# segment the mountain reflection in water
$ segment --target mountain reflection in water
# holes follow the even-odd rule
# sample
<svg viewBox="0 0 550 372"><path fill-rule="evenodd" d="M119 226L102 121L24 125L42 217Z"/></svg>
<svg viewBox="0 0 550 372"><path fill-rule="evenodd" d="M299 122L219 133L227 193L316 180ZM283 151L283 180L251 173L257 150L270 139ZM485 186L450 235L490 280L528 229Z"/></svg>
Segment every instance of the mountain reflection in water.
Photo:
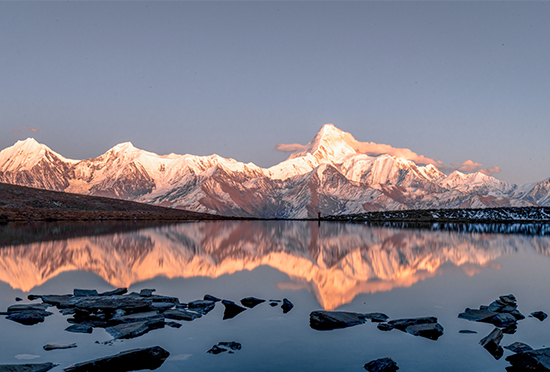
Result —
<svg viewBox="0 0 550 372"><path fill-rule="evenodd" d="M445 232L376 228L352 224L297 221L210 221L194 223L187 223L98 236L94 236L5 247L0 249L0 279L14 288L27 292L59 274L71 270L83 270L95 273L115 287L128 287L135 283L161 276L170 278L203 276L213 278L266 265L285 273L291 278L292 283L280 283L281 288L309 288L324 309L333 309L350 302L357 294L391 290L397 287L408 287L420 280L440 274L446 262L461 268L469 275L474 275L498 257L519 251L532 250L544 255L550 255L550 238L515 235L465 234Z"/></svg>

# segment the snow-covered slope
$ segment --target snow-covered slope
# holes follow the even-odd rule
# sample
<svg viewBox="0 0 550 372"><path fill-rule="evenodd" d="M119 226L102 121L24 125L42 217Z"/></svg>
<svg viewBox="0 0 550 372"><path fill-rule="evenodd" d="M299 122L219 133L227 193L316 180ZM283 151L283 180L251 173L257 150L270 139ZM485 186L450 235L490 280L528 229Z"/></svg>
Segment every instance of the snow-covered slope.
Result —
<svg viewBox="0 0 550 372"><path fill-rule="evenodd" d="M99 157L80 161L67 159L32 139L21 141L0 152L0 182L78 193L113 197L203 212L235 216L294 218L316 217L318 213L336 215L381 210L444 208L477 208L481 207L550 205L550 180L523 186L511 184L480 173L464 174L457 171L446 176L433 165L421 166L412 161L386 154L371 156L357 152L350 143L351 134L342 131L331 124L325 124L311 142L282 162L267 169L214 155L208 156L181 155L171 154L162 156L136 148L128 142L117 145Z"/></svg>

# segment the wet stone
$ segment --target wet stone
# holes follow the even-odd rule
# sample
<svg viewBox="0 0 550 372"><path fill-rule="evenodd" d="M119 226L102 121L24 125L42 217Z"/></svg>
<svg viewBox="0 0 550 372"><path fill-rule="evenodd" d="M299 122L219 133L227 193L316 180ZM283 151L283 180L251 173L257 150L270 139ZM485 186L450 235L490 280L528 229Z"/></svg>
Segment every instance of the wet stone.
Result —
<svg viewBox="0 0 550 372"><path fill-rule="evenodd" d="M364 314L366 318L371 320L371 322L375 322L379 323L386 322L389 318L390 317L385 314L381 313L366 313L368 314Z"/></svg>
<svg viewBox="0 0 550 372"><path fill-rule="evenodd" d="M379 323L377 326L378 329L382 331L390 331L394 329L395 328L391 325L387 323Z"/></svg>
<svg viewBox="0 0 550 372"><path fill-rule="evenodd" d="M58 365L50 362L45 363L35 364L0 364L0 372L44 372L48 371Z"/></svg>
<svg viewBox="0 0 550 372"><path fill-rule="evenodd" d="M183 325L182 324L172 321L168 322L166 322L165 325L170 327L173 328L179 328Z"/></svg>
<svg viewBox="0 0 550 372"><path fill-rule="evenodd" d="M94 289L95 290L79 289L74 289L74 291L73 292L75 297L92 297L99 296L99 293Z"/></svg>
<svg viewBox="0 0 550 372"><path fill-rule="evenodd" d="M52 343L48 343L43 346L44 351L45 350L48 351L60 349L66 349L78 347L76 343L67 344L61 345L63 344Z"/></svg>
<svg viewBox="0 0 550 372"><path fill-rule="evenodd" d="M136 322L128 323L124 323L114 326L106 328L106 330L113 338L118 339L122 339L135 338L140 336L152 330L164 327L164 318L161 320L153 320Z"/></svg>
<svg viewBox="0 0 550 372"><path fill-rule="evenodd" d="M125 288L117 288L117 289L110 291L104 292L99 294L99 296L108 296L119 295L123 295L127 293L129 289Z"/></svg>
<svg viewBox="0 0 550 372"><path fill-rule="evenodd" d="M206 352L212 354L216 355L225 352L232 353L235 351L241 350L241 344L237 342L233 341L228 341L230 342L220 342L216 345L212 346L213 347Z"/></svg>
<svg viewBox="0 0 550 372"><path fill-rule="evenodd" d="M542 322L543 321L548 317L548 315L542 311L537 311L530 314L530 315L535 318ZM8 310L9 312L9 309Z"/></svg>
<svg viewBox="0 0 550 372"><path fill-rule="evenodd" d="M188 309L191 310L198 312L204 315L211 311L215 307L215 303L214 301L206 300L196 300L188 303L187 306Z"/></svg>
<svg viewBox="0 0 550 372"><path fill-rule="evenodd" d="M409 326L406 328L406 332L415 336L427 338L432 340L436 340L443 335L444 331L443 327L438 323L427 323L425 324L418 324Z"/></svg>
<svg viewBox="0 0 550 372"><path fill-rule="evenodd" d="M207 294L202 298L205 300L210 301L217 302L221 301L221 299L216 297L209 294Z"/></svg>
<svg viewBox="0 0 550 372"><path fill-rule="evenodd" d="M502 328L504 328L517 323L517 319L512 315L509 313L499 313L494 317L492 318L490 323L491 323L497 327Z"/></svg>
<svg viewBox="0 0 550 372"><path fill-rule="evenodd" d="M464 334L477 334L477 331L469 330L461 330L457 333Z"/></svg>
<svg viewBox="0 0 550 372"><path fill-rule="evenodd" d="M63 369L67 372L80 372L111 371L123 372L130 371L147 369L152 370L159 368L168 357L170 353L164 349L158 346L139 349L134 349L126 351L110 356L72 365Z"/></svg>
<svg viewBox="0 0 550 372"><path fill-rule="evenodd" d="M76 333L90 333L90 335L93 331L93 327L83 324L73 324L65 329L65 331Z"/></svg>
<svg viewBox="0 0 550 372"><path fill-rule="evenodd" d="M403 331L406 331L407 328L414 325L426 324L437 323L437 318L435 317L422 317L418 318L407 318L392 320L387 323L393 326L393 327Z"/></svg>
<svg viewBox="0 0 550 372"><path fill-rule="evenodd" d="M372 372L396 372L399 368L394 360L388 357L385 357L371 361L364 365L365 370Z"/></svg>
<svg viewBox="0 0 550 372"><path fill-rule="evenodd" d="M504 346L504 348L509 350L513 352L514 353L521 353L534 350L533 349L533 348L526 344L521 342L515 342L507 346Z"/></svg>
<svg viewBox="0 0 550 372"><path fill-rule="evenodd" d="M7 308L7 312L9 313L21 311L43 311L47 310L50 305L42 303L43 304L18 304L12 305Z"/></svg>
<svg viewBox="0 0 550 372"><path fill-rule="evenodd" d="M18 301L23 301L23 299L19 297L17 297L16 296L15 301L20 302Z"/></svg>
<svg viewBox="0 0 550 372"><path fill-rule="evenodd" d="M497 314L497 313L484 309L474 309L466 308L464 312L459 314L457 318L465 319L471 321L480 322L489 321L493 319Z"/></svg>
<svg viewBox="0 0 550 372"><path fill-rule="evenodd" d="M285 298L283 299L283 303L281 306L282 309L284 314L288 313L294 306L287 298Z"/></svg>
<svg viewBox="0 0 550 372"><path fill-rule="evenodd" d="M310 313L310 327L316 330L331 330L349 327L365 323L366 319L364 314L348 312L334 311L322 311L314 311Z"/></svg>
<svg viewBox="0 0 550 372"><path fill-rule="evenodd" d="M142 289L139 294L142 297L151 297L156 290L157 289Z"/></svg>
<svg viewBox="0 0 550 372"><path fill-rule="evenodd" d="M512 367L506 367L507 371L513 372L534 371L550 371L550 348L546 348L542 349L538 349L530 351L521 352L507 357L506 360L511 363Z"/></svg>
<svg viewBox="0 0 550 372"><path fill-rule="evenodd" d="M502 340L503 336L503 332L499 328L495 328L491 333L478 342L497 360L501 358L503 354L503 349L500 345L500 341Z"/></svg>
<svg viewBox="0 0 550 372"><path fill-rule="evenodd" d="M259 304L265 302L265 300L253 297L248 297L244 298L240 301L242 305L249 308L253 308Z"/></svg>
<svg viewBox="0 0 550 372"><path fill-rule="evenodd" d="M52 315L52 313L47 311L41 310L25 310L21 311L10 312L5 318L24 325L33 325L44 322L46 316Z"/></svg>
<svg viewBox="0 0 550 372"><path fill-rule="evenodd" d="M170 319L187 321L191 321L193 320L201 317L201 314L184 310L185 309L172 309L164 312L162 314L165 318Z"/></svg>
<svg viewBox="0 0 550 372"><path fill-rule="evenodd" d="M223 318L224 320L233 318L234 317L242 312L246 310L247 309L238 305L232 301L227 300L223 300L222 303L225 307L224 315Z"/></svg>

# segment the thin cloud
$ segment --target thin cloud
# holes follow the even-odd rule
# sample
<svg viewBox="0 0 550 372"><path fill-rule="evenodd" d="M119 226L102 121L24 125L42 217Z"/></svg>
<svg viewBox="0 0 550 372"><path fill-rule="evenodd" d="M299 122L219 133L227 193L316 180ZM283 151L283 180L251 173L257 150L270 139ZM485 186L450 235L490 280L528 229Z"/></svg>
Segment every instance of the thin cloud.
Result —
<svg viewBox="0 0 550 372"><path fill-rule="evenodd" d="M26 127L27 126L22 126L19 128L12 128L11 131L15 133L31 132L37 133L41 130L34 128L34 126Z"/></svg>
<svg viewBox="0 0 550 372"><path fill-rule="evenodd" d="M462 163L454 163L456 162L451 163L451 169L456 170L463 172L469 173L471 172L478 171L481 169L482 165L481 163L478 163L471 160L468 160Z"/></svg>
<svg viewBox="0 0 550 372"><path fill-rule="evenodd" d="M501 172L501 168L498 166L495 166L484 169L481 169L480 172L488 176L490 176L493 174L499 173Z"/></svg>
<svg viewBox="0 0 550 372"><path fill-rule="evenodd" d="M306 146L301 144L296 143L290 144L286 144L280 143L276 145L275 148L277 151L286 152L296 152L294 151L302 150L306 148Z"/></svg>
<svg viewBox="0 0 550 372"><path fill-rule="evenodd" d="M37 133L41 131L40 130L35 128L31 126L32 127L28 128L28 131Z"/></svg>

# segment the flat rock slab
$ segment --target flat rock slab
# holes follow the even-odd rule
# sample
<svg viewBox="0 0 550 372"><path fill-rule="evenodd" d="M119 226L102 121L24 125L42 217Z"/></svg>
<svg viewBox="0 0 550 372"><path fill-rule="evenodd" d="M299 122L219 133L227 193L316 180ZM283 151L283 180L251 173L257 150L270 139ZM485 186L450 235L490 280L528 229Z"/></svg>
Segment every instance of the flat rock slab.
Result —
<svg viewBox="0 0 550 372"><path fill-rule="evenodd" d="M253 297L248 297L241 299L241 301L240 301L242 305L249 308L253 308L261 303L265 302L265 300Z"/></svg>
<svg viewBox="0 0 550 372"><path fill-rule="evenodd" d="M60 349L66 349L78 347L76 343L67 344L61 345L63 344L52 343L48 343L43 346L44 351L45 350L48 351Z"/></svg>
<svg viewBox="0 0 550 372"><path fill-rule="evenodd" d="M507 357L506 361L510 362L514 369L508 368L506 370L515 371L550 371L550 348L544 348L515 354Z"/></svg>
<svg viewBox="0 0 550 372"><path fill-rule="evenodd" d="M484 322L484 321L488 322L494 318L498 313L483 309L474 309L466 308L464 312L459 314L457 318L465 319L471 321L480 322Z"/></svg>
<svg viewBox="0 0 550 372"><path fill-rule="evenodd" d="M196 301L192 301L187 304L188 309L198 312L204 315L214 309L216 302L208 300L194 300Z"/></svg>
<svg viewBox="0 0 550 372"><path fill-rule="evenodd" d="M238 305L232 301L227 300L223 300L222 303L225 307L224 315L223 318L224 320L233 318L234 317L242 312L246 310L247 309L243 307Z"/></svg>
<svg viewBox="0 0 550 372"><path fill-rule="evenodd" d="M134 312L149 309L153 300L149 298L121 295L116 295L114 296L81 297L76 297L69 301L69 305L73 305L78 309L91 312L103 311L104 312L113 312L118 309L122 309L126 311Z"/></svg>
<svg viewBox="0 0 550 372"><path fill-rule="evenodd" d="M399 330L406 331L407 328L411 326L423 324L428 324L437 323L437 318L435 317L422 317L418 318L407 318L392 320L388 322L388 324Z"/></svg>
<svg viewBox="0 0 550 372"><path fill-rule="evenodd" d="M50 362L46 363L36 364L0 364L0 372L44 372L48 371L54 367L58 365Z"/></svg>
<svg viewBox="0 0 550 372"><path fill-rule="evenodd" d="M393 372L398 370L399 368L394 360L388 357L385 357L371 361L364 365L365 370L372 372Z"/></svg>
<svg viewBox="0 0 550 372"><path fill-rule="evenodd" d="M406 332L415 336L427 338L432 340L436 340L443 335L444 331L443 327L438 323L427 323L425 324L418 324L409 326L406 328Z"/></svg>
<svg viewBox="0 0 550 372"><path fill-rule="evenodd" d="M111 320L112 322L125 323L144 321L160 322L164 320L164 316L155 311L150 311L152 312L134 313L117 317L113 317Z"/></svg>
<svg viewBox="0 0 550 372"><path fill-rule="evenodd" d="M469 330L461 330L457 333L464 334L477 334L477 331Z"/></svg>
<svg viewBox="0 0 550 372"><path fill-rule="evenodd" d="M106 296L119 295L123 295L127 293L129 289L125 288L118 288L111 291L104 292L99 294L99 296Z"/></svg>
<svg viewBox="0 0 550 372"><path fill-rule="evenodd" d="M503 336L503 332L499 328L495 328L491 333L478 342L497 360L501 358L503 354L503 349L500 345L500 341L502 340Z"/></svg>
<svg viewBox="0 0 550 372"><path fill-rule="evenodd" d="M524 343L520 342L515 342L507 346L504 346L504 348L509 350L515 353L521 353L529 351L533 351L533 348L530 346Z"/></svg>
<svg viewBox="0 0 550 372"><path fill-rule="evenodd" d="M75 297L88 297L88 296L92 297L99 296L99 294L96 289L91 290L85 289L75 289L74 288L73 293Z"/></svg>
<svg viewBox="0 0 550 372"><path fill-rule="evenodd" d="M41 304L18 304L12 305L7 308L7 312L9 313L21 311L46 311L47 309L50 305L48 304L43 303Z"/></svg>
<svg viewBox="0 0 550 372"><path fill-rule="evenodd" d="M366 319L370 319L372 321L370 322L375 322L379 323L386 322L389 318L390 317L383 313L368 313L364 314Z"/></svg>
<svg viewBox="0 0 550 372"><path fill-rule="evenodd" d="M221 300L221 299L216 297L209 294L207 294L202 298L205 300L216 302L222 301Z"/></svg>
<svg viewBox="0 0 550 372"><path fill-rule="evenodd" d="M76 333L92 333L93 331L93 327L83 324L73 324L65 329L65 331Z"/></svg>
<svg viewBox="0 0 550 372"><path fill-rule="evenodd" d="M490 323L500 328L504 328L517 323L517 320L512 314L508 313L500 313L496 315L491 319Z"/></svg>
<svg viewBox="0 0 550 372"><path fill-rule="evenodd" d="M31 300L39 298L45 303L61 308L70 307L69 302L75 297L72 295L29 295L28 297L30 301Z"/></svg>
<svg viewBox="0 0 550 372"><path fill-rule="evenodd" d="M168 357L170 353L164 349L158 346L148 348L128 350L115 355L105 357L86 362L75 364L65 368L64 371L69 372L82 372L105 371L113 371L122 372L149 369L152 370L159 368Z"/></svg>
<svg viewBox="0 0 550 372"><path fill-rule="evenodd" d="M148 332L153 329L156 329L164 327L164 317L162 320L156 321L144 321L120 324L115 326L109 327L105 329L113 338L118 339L122 339L135 338L140 336Z"/></svg>
<svg viewBox="0 0 550 372"><path fill-rule="evenodd" d="M45 317L54 314L47 311L41 310L25 310L21 311L17 311L11 312L5 318L24 325L34 325L45 321Z"/></svg>
<svg viewBox="0 0 550 372"><path fill-rule="evenodd" d="M191 321L193 320L201 317L201 314L184 310L185 309L172 309L164 312L162 314L165 318L170 319L178 320Z"/></svg>
<svg viewBox="0 0 550 372"><path fill-rule="evenodd" d="M366 319L364 314L350 312L330 311L324 311L314 311L310 313L310 327L316 330L329 330L345 328L365 323Z"/></svg>

